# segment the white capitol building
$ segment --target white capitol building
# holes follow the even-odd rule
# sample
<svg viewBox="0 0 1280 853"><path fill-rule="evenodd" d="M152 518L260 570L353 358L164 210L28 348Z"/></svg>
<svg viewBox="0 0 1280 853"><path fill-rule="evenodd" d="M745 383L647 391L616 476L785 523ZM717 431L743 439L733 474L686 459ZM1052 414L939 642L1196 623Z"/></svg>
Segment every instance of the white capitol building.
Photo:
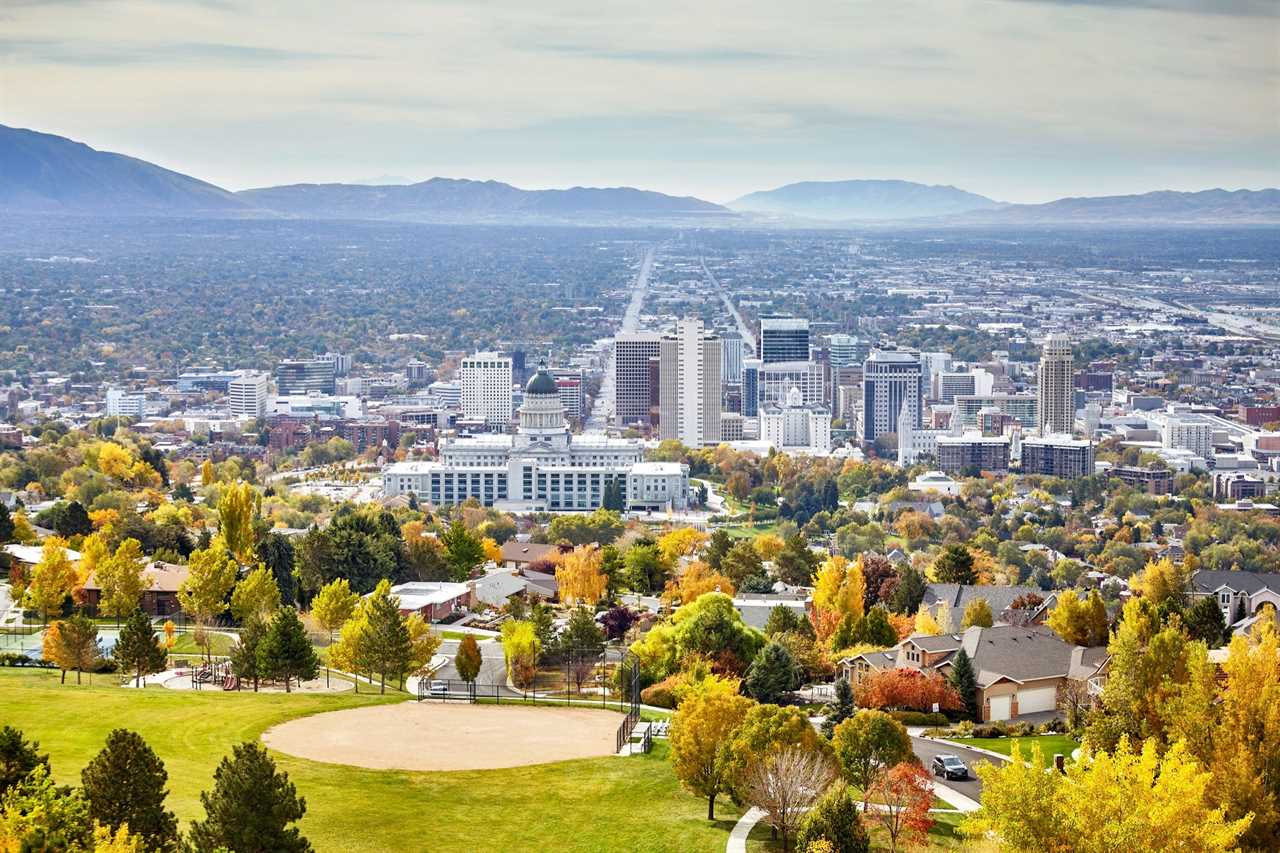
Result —
<svg viewBox="0 0 1280 853"><path fill-rule="evenodd" d="M606 484L616 482L622 487L626 510L687 509L689 502L688 466L676 463L644 463L643 446L639 440L612 438L599 434L570 435L556 382L543 365L525 386L517 435L485 434L447 439L442 446L440 461L394 463L383 470L383 485L386 496L414 493L419 501L436 505L454 505L473 497L484 505L514 512L555 511L590 511L601 506Z"/></svg>

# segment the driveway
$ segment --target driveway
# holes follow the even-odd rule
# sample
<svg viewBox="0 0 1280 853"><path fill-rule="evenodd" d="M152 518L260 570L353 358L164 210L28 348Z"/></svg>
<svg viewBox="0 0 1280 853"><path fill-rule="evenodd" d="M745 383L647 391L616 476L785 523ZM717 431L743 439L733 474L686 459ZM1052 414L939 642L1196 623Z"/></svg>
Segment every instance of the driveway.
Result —
<svg viewBox="0 0 1280 853"><path fill-rule="evenodd" d="M969 767L971 777L966 780L936 780L940 783L953 789L976 801L981 801L981 784L974 771L977 764L981 762L995 762L992 757L968 749L955 747L918 737L912 737L913 750L927 770L932 759L938 755L947 754L955 755Z"/></svg>

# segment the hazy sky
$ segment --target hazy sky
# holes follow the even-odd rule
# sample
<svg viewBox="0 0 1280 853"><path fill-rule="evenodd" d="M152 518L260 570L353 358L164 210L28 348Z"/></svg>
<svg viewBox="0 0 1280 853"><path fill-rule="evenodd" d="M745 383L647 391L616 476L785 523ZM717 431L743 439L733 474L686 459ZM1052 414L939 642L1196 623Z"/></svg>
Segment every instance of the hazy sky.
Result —
<svg viewBox="0 0 1280 853"><path fill-rule="evenodd" d="M132 154L233 189L281 183L370 179L381 176L497 178L521 186L632 185L719 200L801 179L894 178L952 184L1008 201L1170 189L1280 186L1280 0L883 0L722 0L409 2L312 0L0 0L0 123L70 136L95 147Z"/></svg>

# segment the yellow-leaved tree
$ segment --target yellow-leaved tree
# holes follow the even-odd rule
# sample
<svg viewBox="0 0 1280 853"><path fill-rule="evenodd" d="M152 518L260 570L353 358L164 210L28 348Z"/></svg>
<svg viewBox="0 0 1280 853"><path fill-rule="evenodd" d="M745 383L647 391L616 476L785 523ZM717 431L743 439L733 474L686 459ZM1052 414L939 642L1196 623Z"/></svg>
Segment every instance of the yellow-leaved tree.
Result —
<svg viewBox="0 0 1280 853"><path fill-rule="evenodd" d="M211 460L207 459L202 463L201 470L201 485L208 486L217 482L217 476L215 468Z"/></svg>
<svg viewBox="0 0 1280 853"><path fill-rule="evenodd" d="M813 583L813 605L818 617L813 621L819 638L824 642L846 616L855 622L865 615L865 597L867 593L867 579L863 573L863 557L851 562L837 553L827 558L814 574Z"/></svg>
<svg viewBox="0 0 1280 853"><path fill-rule="evenodd" d="M1178 741L1162 757L1153 739L1135 751L1124 737L1113 752L1095 752L1067 765L1065 775L1048 771L1038 744L1033 747L1030 761L1025 763L1020 749L1015 743L1012 761L1000 767L980 763L977 772L983 783L983 807L963 824L964 833L981 837L993 832L1008 850L1069 850L1075 853L1111 853L1118 850L1223 852L1235 850L1253 818L1227 819L1224 808L1214 805L1210 792L1211 773L1202 769Z"/></svg>
<svg viewBox="0 0 1280 853"><path fill-rule="evenodd" d="M144 574L145 562L140 541L129 537L119 545L114 553L100 563L97 569L96 579L101 591L99 610L103 615L121 617L131 615L139 606L143 592L151 585L151 580Z"/></svg>
<svg viewBox="0 0 1280 853"><path fill-rule="evenodd" d="M226 597L236 582L238 567L221 538L215 538L208 548L194 551L190 556L188 564L188 578L179 586L178 599L180 607L197 625L195 640L204 647L207 658L211 659L211 639L208 632L209 623L226 610Z"/></svg>
<svg viewBox="0 0 1280 853"><path fill-rule="evenodd" d="M60 537L52 536L45 540L42 547L41 558L33 568L26 590L26 596L31 606L45 618L61 612L63 603L77 583L77 573L67 551L67 542Z"/></svg>
<svg viewBox="0 0 1280 853"><path fill-rule="evenodd" d="M271 571L260 565L237 582L231 597L230 606L232 614L242 623L253 621L265 621L281 607L281 594L277 583Z"/></svg>
<svg viewBox="0 0 1280 853"><path fill-rule="evenodd" d="M673 717L670 732L670 746L673 771L685 789L697 796L706 797L708 804L708 820L715 820L714 806L717 796L729 786L732 763L727 746L755 702L745 697L725 692L713 691L687 697Z"/></svg>
<svg viewBox="0 0 1280 853"><path fill-rule="evenodd" d="M785 546L784 538L772 533L764 533L752 539L752 545L763 560L767 562L774 561Z"/></svg>
<svg viewBox="0 0 1280 853"><path fill-rule="evenodd" d="M935 636L940 635L944 632L943 628L930 612L926 606L921 605L916 615L914 625L914 634Z"/></svg>
<svg viewBox="0 0 1280 853"><path fill-rule="evenodd" d="M663 534L657 541L659 552L665 561L669 564L674 564L679 558L695 554L705 545L708 539L707 534L692 527L678 527Z"/></svg>
<svg viewBox="0 0 1280 853"><path fill-rule="evenodd" d="M1250 637L1233 637L1224 667L1226 682L1221 692L1220 723L1215 739L1212 759L1213 789L1216 799L1226 805L1229 818L1252 813L1255 818L1241 841L1247 849L1265 849L1280 839L1280 639L1273 621L1264 619L1257 623Z"/></svg>
<svg viewBox="0 0 1280 853"><path fill-rule="evenodd" d="M602 570L603 559L601 550L594 545L577 547L563 558L556 568L555 573L562 602L568 605L582 603L593 606L604 597L607 591L608 579Z"/></svg>
<svg viewBox="0 0 1280 853"><path fill-rule="evenodd" d="M260 494L248 482L238 481L226 487L217 505L219 524L219 537L226 545L228 551L241 565L247 565L255 561L256 532L255 525L260 503Z"/></svg>
<svg viewBox="0 0 1280 853"><path fill-rule="evenodd" d="M489 537L485 537L481 539L481 545L486 560L501 565L503 561L502 550L494 538Z"/></svg>
<svg viewBox="0 0 1280 853"><path fill-rule="evenodd" d="M662 596L663 601L669 603L689 603L708 592L721 592L732 597L737 590L729 577L714 570L702 560L691 561L679 577L668 582Z"/></svg>
<svg viewBox="0 0 1280 853"><path fill-rule="evenodd" d="M1167 556L1158 560L1149 562L1143 572L1131 581L1133 589L1157 606L1168 600L1182 601L1185 595L1189 579L1185 566L1181 563L1176 563Z"/></svg>

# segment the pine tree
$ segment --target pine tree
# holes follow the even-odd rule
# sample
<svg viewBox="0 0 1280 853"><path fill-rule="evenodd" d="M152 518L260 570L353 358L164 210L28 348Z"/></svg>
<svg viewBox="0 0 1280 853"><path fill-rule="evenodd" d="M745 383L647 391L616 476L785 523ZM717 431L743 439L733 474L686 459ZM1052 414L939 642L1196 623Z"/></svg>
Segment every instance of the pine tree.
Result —
<svg viewBox="0 0 1280 853"><path fill-rule="evenodd" d="M134 611L124 624L112 652L114 658L120 670L124 672L133 672L135 679L135 687L141 687L141 680L144 676L164 670L167 660L167 652L147 615L139 609Z"/></svg>
<svg viewBox="0 0 1280 853"><path fill-rule="evenodd" d="M898 635L889 620L885 610L881 605L876 605L869 610L866 616L861 622L858 640L864 643L880 647L892 647L898 642Z"/></svg>
<svg viewBox="0 0 1280 853"><path fill-rule="evenodd" d="M834 652L853 647L858 642L859 630L861 620L856 620L852 614L845 613L831 637L831 647Z"/></svg>
<svg viewBox="0 0 1280 853"><path fill-rule="evenodd" d="M1198 599L1187 611L1185 617L1186 626L1193 638L1203 641L1211 648L1215 648L1223 644L1229 637L1220 607L1214 595Z"/></svg>
<svg viewBox="0 0 1280 853"><path fill-rule="evenodd" d="M799 671L789 651L779 643L771 642L760 651L749 667L742 684L742 692L762 703L775 703L786 694L799 686Z"/></svg>
<svg viewBox="0 0 1280 853"><path fill-rule="evenodd" d="M173 813L165 809L167 773L162 762L140 735L124 729L115 729L108 735L105 746L81 772L84 795L88 803L90 817L114 831L127 824L129 832L145 839L147 850L173 850L178 844L177 822Z"/></svg>
<svg viewBox="0 0 1280 853"><path fill-rule="evenodd" d="M188 842L195 853L213 853L220 848L238 853L310 853L312 846L291 823L301 820L306 811L305 800L298 796L286 773L279 772L264 747L254 742L246 742L233 748L233 757L224 758L215 772L213 791L201 793L201 801L206 812L206 820L192 823Z"/></svg>
<svg viewBox="0 0 1280 853"><path fill-rule="evenodd" d="M12 540L14 533L14 523L7 507L4 503L0 502L0 544L5 544Z"/></svg>
<svg viewBox="0 0 1280 853"><path fill-rule="evenodd" d="M971 660L965 650L961 647L953 660L952 670L949 676L949 680L952 686L959 694L964 704L966 719L978 721L978 693L976 677Z"/></svg>
<svg viewBox="0 0 1280 853"><path fill-rule="evenodd" d="M412 645L406 622L399 610L398 599L390 595L390 583L383 579L366 602L368 627L363 636L359 649L360 669L371 673L378 672L380 679L380 692L385 694L385 686L389 676L394 683L407 674Z"/></svg>
<svg viewBox="0 0 1280 853"><path fill-rule="evenodd" d="M29 742L24 739L21 731L9 726L4 726L0 731L0 800L13 787L23 780L38 766L49 767L48 755L38 754L39 743L34 741Z"/></svg>
<svg viewBox="0 0 1280 853"><path fill-rule="evenodd" d="M824 721L821 730L824 737L831 739L835 726L852 715L854 711L854 700L852 688L847 678L842 677L835 683L835 701L827 707Z"/></svg>
<svg viewBox="0 0 1280 853"><path fill-rule="evenodd" d="M267 627L262 621L255 619L245 624L240 631L237 643L230 651L229 660L231 672L242 681L252 680L254 693L259 689L262 670L259 663L258 652L266 633Z"/></svg>
<svg viewBox="0 0 1280 853"><path fill-rule="evenodd" d="M922 574L911 566L902 569L900 581L890 599L890 609L894 612L900 614L915 614L919 608L926 590L926 582Z"/></svg>
<svg viewBox="0 0 1280 853"><path fill-rule="evenodd" d="M290 692L291 679L300 682L317 678L319 673L319 663L316 653L296 612L291 608L280 608L257 648L258 669L267 678L284 680L286 692Z"/></svg>

